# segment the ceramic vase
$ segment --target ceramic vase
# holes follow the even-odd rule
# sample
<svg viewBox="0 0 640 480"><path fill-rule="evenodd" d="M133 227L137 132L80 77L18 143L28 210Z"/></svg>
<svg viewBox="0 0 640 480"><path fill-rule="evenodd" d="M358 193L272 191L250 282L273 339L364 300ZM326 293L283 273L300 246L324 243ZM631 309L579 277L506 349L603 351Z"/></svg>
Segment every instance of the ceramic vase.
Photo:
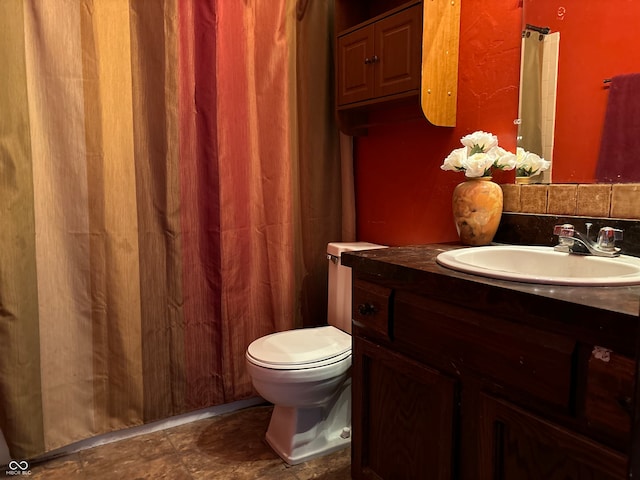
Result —
<svg viewBox="0 0 640 480"><path fill-rule="evenodd" d="M491 177L480 177L470 179L456 186L454 190L452 199L453 215L461 244L473 246L487 245L491 243L498 228L501 217L503 205L503 195L501 187L497 184L491 181Z"/></svg>

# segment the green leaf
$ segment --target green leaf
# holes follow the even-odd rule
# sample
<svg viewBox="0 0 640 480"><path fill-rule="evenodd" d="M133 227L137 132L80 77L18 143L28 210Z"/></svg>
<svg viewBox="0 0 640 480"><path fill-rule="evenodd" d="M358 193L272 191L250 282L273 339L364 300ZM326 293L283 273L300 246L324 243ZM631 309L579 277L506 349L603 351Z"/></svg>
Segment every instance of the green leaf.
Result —
<svg viewBox="0 0 640 480"><path fill-rule="evenodd" d="M477 153L483 153L484 151L484 147L476 144L474 144L470 152L469 156L470 156Z"/></svg>

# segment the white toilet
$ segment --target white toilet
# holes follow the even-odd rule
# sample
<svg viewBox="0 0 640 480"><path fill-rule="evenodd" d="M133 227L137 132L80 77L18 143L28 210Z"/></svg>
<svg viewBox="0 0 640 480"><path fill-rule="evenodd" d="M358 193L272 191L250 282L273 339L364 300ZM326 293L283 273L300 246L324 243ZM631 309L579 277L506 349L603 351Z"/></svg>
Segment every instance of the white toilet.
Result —
<svg viewBox="0 0 640 480"><path fill-rule="evenodd" d="M348 446L350 441L351 415L351 269L340 264L341 252L385 248L372 243L356 242L351 243L329 243L327 249L327 256L329 260L328 299L328 326L299 329L271 334L258 339L250 344L246 352L247 367L255 389L265 399L275 405L265 439L277 454L288 463L294 465Z"/></svg>

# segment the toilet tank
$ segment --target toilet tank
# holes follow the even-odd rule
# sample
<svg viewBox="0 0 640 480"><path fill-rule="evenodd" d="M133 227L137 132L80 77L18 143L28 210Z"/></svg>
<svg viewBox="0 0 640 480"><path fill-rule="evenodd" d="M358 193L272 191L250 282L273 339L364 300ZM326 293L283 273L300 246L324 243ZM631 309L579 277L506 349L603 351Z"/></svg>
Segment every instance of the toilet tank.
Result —
<svg viewBox="0 0 640 480"><path fill-rule="evenodd" d="M328 324L340 329L351 334L351 325L352 315L351 308L352 292L351 288L352 278L351 268L341 265L341 256L342 252L351 251L357 251L381 248L386 248L383 246L366 242L333 242L328 244L327 249L327 257L329 261L328 288Z"/></svg>

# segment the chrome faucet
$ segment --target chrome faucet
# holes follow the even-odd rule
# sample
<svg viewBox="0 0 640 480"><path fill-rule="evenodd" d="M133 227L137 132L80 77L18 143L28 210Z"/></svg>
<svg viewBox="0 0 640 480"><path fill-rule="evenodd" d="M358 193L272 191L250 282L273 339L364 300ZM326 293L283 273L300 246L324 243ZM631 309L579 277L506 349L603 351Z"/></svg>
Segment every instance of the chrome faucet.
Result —
<svg viewBox="0 0 640 480"><path fill-rule="evenodd" d="M589 239L589 233L592 223L586 223L586 233L584 234L575 230L574 226L570 224L556 225L552 234L559 236L559 243L554 248L554 250L569 253L607 257L614 257L620 255L620 248L615 246L615 242L623 239L623 230L610 227L604 227L600 229L595 242Z"/></svg>

